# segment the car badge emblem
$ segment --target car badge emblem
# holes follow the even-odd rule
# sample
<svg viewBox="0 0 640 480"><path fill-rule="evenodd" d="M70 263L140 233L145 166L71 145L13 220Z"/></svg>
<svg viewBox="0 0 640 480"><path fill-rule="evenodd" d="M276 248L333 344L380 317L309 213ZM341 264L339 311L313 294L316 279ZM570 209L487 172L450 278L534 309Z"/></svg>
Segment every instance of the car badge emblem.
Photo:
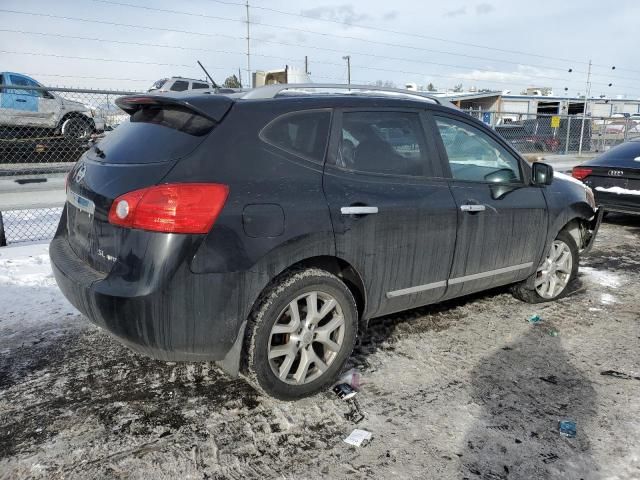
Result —
<svg viewBox="0 0 640 480"><path fill-rule="evenodd" d="M77 171L75 174L74 179L76 183L77 183L81 182L84 178L86 174L86 169L87 171L86 165L83 164Z"/></svg>
<svg viewBox="0 0 640 480"><path fill-rule="evenodd" d="M620 177L618 176L623 176L624 172L620 170L609 170L608 173L609 176L615 176Z"/></svg>

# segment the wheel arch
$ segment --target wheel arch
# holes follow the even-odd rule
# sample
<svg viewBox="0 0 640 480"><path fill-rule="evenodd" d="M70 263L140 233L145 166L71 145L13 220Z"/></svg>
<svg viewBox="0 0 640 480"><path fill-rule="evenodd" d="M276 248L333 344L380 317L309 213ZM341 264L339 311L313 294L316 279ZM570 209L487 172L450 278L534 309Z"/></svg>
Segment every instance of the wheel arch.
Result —
<svg viewBox="0 0 640 480"><path fill-rule="evenodd" d="M331 255L318 255L300 259L280 270L262 289L253 301L249 310L249 314L256 308L265 292L278 283L282 276L292 271L310 268L319 268L335 275L343 281L354 297L358 311L358 315L360 322L360 329L366 327L367 319L362 317L366 309L367 298L364 283L360 274L350 263L339 257ZM234 345L223 360L215 363L224 371L235 378L240 370L246 350L245 340L247 335L247 328L248 318L244 318Z"/></svg>
<svg viewBox="0 0 640 480"><path fill-rule="evenodd" d="M62 118L59 120L58 125L56 129L58 132L62 132L63 126L66 121L72 118L79 118L83 120L88 122L91 126L93 131L95 131L95 123L93 119L87 115L81 112L76 111L72 111L64 114Z"/></svg>

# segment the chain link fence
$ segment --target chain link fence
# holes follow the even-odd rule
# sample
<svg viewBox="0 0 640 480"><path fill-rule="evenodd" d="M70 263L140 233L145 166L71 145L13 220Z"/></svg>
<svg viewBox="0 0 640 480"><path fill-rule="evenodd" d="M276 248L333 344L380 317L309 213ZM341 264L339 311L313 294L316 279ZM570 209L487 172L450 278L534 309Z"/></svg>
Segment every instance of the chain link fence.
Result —
<svg viewBox="0 0 640 480"><path fill-rule="evenodd" d="M115 99L123 95L140 93L123 91L53 88L31 85L5 84L0 75L0 245L46 239L53 236L64 200L64 176L85 151L129 117L115 105ZM577 115L530 114L487 111L466 111L471 115L491 126L521 153L560 154L572 155L601 152L632 138L640 137L640 118L620 115L609 117L584 117Z"/></svg>
<svg viewBox="0 0 640 480"><path fill-rule="evenodd" d="M115 99L121 96L138 92L41 87L24 77L14 75L5 80L0 74L0 245L46 239L51 237L55 231L64 200L64 177L84 152L129 116L115 105Z"/></svg>
<svg viewBox="0 0 640 480"><path fill-rule="evenodd" d="M518 151L525 154L532 153L562 154L569 155L578 153L583 154L603 152L623 142L640 136L640 117L624 116L598 117L571 115L532 114L482 111L467 111L468 114L491 126Z"/></svg>

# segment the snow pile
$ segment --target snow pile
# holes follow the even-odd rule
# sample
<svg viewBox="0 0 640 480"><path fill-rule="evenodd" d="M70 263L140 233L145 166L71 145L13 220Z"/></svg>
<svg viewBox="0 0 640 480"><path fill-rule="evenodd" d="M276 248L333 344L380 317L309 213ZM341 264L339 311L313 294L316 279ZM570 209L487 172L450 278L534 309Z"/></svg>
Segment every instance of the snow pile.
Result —
<svg viewBox="0 0 640 480"><path fill-rule="evenodd" d="M48 244L29 244L31 245L1 247L0 252L0 335L2 340L6 341L17 335L28 333L33 330L40 330L53 324L60 326L77 317L77 311L71 306L58 289L51 268L48 252Z"/></svg>
<svg viewBox="0 0 640 480"><path fill-rule="evenodd" d="M621 195L631 195L640 196L640 190L631 190L616 186L607 188L597 186L595 190L600 192L620 194Z"/></svg>

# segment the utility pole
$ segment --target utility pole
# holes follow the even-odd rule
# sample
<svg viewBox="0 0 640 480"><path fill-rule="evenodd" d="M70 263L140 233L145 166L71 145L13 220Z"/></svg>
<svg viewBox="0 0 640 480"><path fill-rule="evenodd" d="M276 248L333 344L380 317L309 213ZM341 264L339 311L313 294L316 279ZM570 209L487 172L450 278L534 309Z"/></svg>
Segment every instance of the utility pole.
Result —
<svg viewBox="0 0 640 480"><path fill-rule="evenodd" d="M250 52L250 10L249 0L246 0L245 7L246 5L246 28L247 34L246 38L247 44L247 73L248 75L250 88L252 88L252 75L251 71Z"/></svg>
<svg viewBox="0 0 640 480"><path fill-rule="evenodd" d="M347 82L349 86L351 83L351 70L350 55L347 55L342 57L343 60L346 60L347 64Z"/></svg>
<svg viewBox="0 0 640 480"><path fill-rule="evenodd" d="M243 88L242 78L241 69L239 66L238 71L238 78L240 85L241 88Z"/></svg>
<svg viewBox="0 0 640 480"><path fill-rule="evenodd" d="M581 129L579 145L578 156L581 156L582 152L583 144L585 123L587 111L587 108L591 90L591 76L592 62L590 58L587 75L586 92L583 108L583 112L581 124Z"/></svg>
<svg viewBox="0 0 640 480"><path fill-rule="evenodd" d="M309 75L308 64L308 56L305 55L305 74L308 75Z"/></svg>

